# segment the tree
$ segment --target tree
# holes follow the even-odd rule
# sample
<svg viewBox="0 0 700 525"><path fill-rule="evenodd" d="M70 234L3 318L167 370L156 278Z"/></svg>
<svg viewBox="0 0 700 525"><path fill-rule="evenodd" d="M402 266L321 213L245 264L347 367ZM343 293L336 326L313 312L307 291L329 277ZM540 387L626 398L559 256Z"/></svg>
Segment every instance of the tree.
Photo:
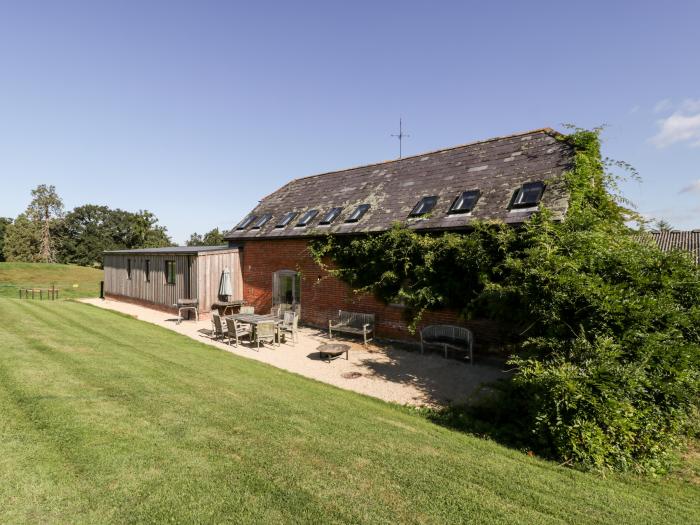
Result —
<svg viewBox="0 0 700 525"><path fill-rule="evenodd" d="M668 232L673 230L674 229L672 225L667 221L663 219L658 219L654 224L654 226L658 231L663 232Z"/></svg>
<svg viewBox="0 0 700 525"><path fill-rule="evenodd" d="M13 220L9 218L0 217L0 262L5 260L3 252L4 252L4 240L7 226L12 224Z"/></svg>
<svg viewBox="0 0 700 525"><path fill-rule="evenodd" d="M111 209L106 206L85 205L76 208L67 214L63 221L60 234L62 241L60 256L61 262L90 266L101 266L103 253L106 250L168 246L172 244L164 227L158 225L157 220L151 212L145 211L134 213L118 209Z"/></svg>
<svg viewBox="0 0 700 525"><path fill-rule="evenodd" d="M224 233L217 227L203 235L203 236L197 233L193 233L190 238L186 243L187 246L216 246L225 244Z"/></svg>
<svg viewBox="0 0 700 525"><path fill-rule="evenodd" d="M41 243L41 233L36 223L30 220L24 212L18 216L12 223L6 226L5 231L3 253L5 260L12 262L16 261L21 262L38 262Z"/></svg>
<svg viewBox="0 0 700 525"><path fill-rule="evenodd" d="M63 216L63 203L56 191L55 186L41 184L31 191L32 199L29 205L26 212L28 219L40 225L40 243L38 260L45 262L55 262L56 245L56 241L51 232L56 229L57 221Z"/></svg>

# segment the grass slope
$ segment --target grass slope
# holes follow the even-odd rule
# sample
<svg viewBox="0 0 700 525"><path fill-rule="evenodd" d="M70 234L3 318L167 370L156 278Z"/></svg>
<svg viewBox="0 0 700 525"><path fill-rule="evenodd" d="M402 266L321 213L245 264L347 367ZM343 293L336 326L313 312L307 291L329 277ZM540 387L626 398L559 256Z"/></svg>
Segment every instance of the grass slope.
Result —
<svg viewBox="0 0 700 525"><path fill-rule="evenodd" d="M18 297L18 288L49 288L53 285L60 290L60 298L98 297L99 293L99 284L103 277L103 271L97 269L72 265L37 263L0 262L0 297L9 297L14 298Z"/></svg>
<svg viewBox="0 0 700 525"><path fill-rule="evenodd" d="M614 476L607 479L573 471L431 423L400 408L231 355L164 329L114 313L74 302L47 303L0 299L0 499L0 522L234 522L513 523L697 523L700 515L700 487L678 480L648 481Z"/></svg>

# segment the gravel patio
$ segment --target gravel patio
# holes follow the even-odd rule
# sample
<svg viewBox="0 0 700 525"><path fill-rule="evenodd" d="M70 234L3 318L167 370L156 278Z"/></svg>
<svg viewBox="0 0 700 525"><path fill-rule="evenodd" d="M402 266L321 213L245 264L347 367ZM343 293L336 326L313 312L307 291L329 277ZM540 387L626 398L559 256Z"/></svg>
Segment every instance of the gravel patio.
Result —
<svg viewBox="0 0 700 525"><path fill-rule="evenodd" d="M260 351L246 342L237 347L210 339L207 335L211 328L211 320L185 321L178 325L174 315L132 304L112 300L83 299L82 302L133 316L140 320L153 323L239 356L252 359L345 389L393 402L415 406L439 406L447 404L464 402L484 392L485 384L508 376L497 362L485 359L480 364L480 357L477 352L475 365L455 359L445 359L438 353L426 353L370 344L365 348L352 339L332 339L350 345L349 360L342 357L329 362L320 359L317 347L329 341L327 332L300 326L299 340L295 346L288 344L261 347Z"/></svg>

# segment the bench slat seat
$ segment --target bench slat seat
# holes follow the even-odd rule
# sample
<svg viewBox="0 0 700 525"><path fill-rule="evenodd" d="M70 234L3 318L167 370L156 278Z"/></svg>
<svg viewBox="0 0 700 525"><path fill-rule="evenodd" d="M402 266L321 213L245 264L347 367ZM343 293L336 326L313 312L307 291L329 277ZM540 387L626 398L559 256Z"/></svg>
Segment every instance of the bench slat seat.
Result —
<svg viewBox="0 0 700 525"><path fill-rule="evenodd" d="M354 334L363 336L364 345L366 346L367 342L373 339L375 323L375 318L374 314L370 314L338 310L338 321L329 320L329 338L332 339L334 330L337 332Z"/></svg>

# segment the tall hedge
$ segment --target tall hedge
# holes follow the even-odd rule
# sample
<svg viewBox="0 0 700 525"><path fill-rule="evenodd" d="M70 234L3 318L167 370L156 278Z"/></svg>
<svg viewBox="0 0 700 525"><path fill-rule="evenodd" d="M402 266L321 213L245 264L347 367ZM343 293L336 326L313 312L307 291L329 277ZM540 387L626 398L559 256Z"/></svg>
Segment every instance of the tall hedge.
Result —
<svg viewBox="0 0 700 525"><path fill-rule="evenodd" d="M312 251L319 263L332 259L335 269L331 271L359 291L368 291L387 302L402 299L413 328L426 309L458 308L465 317L476 314L507 323L518 336L513 341L517 350L509 361L517 370L500 403L526 438L528 447L537 453L584 469L663 471L697 409L700 390L700 273L688 254L680 252L662 253L644 233L626 226L630 215L617 193L616 180L601 157L598 131L578 130L563 138L575 148L574 166L564 175L571 196L566 221L556 222L546 208L519 229L495 223L480 223L470 233L419 234L400 226L382 234L347 239L330 236L313 244Z"/></svg>

